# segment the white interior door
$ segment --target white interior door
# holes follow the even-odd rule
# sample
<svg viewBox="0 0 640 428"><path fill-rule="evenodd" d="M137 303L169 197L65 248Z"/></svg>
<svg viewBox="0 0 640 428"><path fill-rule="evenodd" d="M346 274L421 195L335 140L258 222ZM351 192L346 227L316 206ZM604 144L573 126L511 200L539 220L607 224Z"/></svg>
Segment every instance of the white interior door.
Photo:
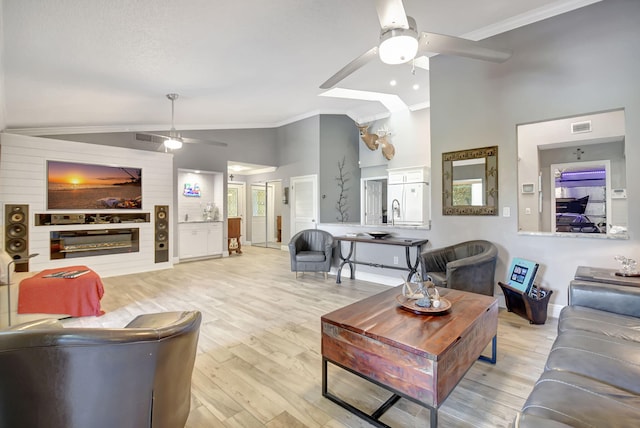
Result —
<svg viewBox="0 0 640 428"><path fill-rule="evenodd" d="M267 211L266 188L264 184L252 184L251 187L251 237L252 245L266 245L266 217Z"/></svg>
<svg viewBox="0 0 640 428"><path fill-rule="evenodd" d="M365 224L371 225L382 224L382 219L383 215L382 210L382 200L383 196L382 187L383 185L381 181L370 180L365 183L365 199L366 203L365 210Z"/></svg>
<svg viewBox="0 0 640 428"><path fill-rule="evenodd" d="M245 183L235 182L228 182L228 190L227 213L228 218L241 217L241 236L240 241L243 246L246 242L246 227L245 223L246 213L245 203L246 199L246 187Z"/></svg>
<svg viewBox="0 0 640 428"><path fill-rule="evenodd" d="M306 176L292 177L290 182L291 230L291 236L302 230L316 228L318 215L318 192L317 175L310 175Z"/></svg>

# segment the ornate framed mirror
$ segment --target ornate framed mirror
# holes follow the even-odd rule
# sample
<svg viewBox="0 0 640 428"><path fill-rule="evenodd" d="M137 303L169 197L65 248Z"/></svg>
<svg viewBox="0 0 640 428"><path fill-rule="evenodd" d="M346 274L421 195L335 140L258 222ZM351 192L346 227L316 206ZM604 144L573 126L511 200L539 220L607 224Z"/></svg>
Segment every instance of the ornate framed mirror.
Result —
<svg viewBox="0 0 640 428"><path fill-rule="evenodd" d="M498 146L443 153L443 215L498 215Z"/></svg>

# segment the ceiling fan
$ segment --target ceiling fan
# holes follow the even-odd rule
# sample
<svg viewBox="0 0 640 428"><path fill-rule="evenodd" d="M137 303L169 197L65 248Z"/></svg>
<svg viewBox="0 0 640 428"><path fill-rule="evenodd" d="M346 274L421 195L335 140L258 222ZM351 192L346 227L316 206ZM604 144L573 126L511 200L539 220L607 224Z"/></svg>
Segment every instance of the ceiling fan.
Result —
<svg viewBox="0 0 640 428"><path fill-rule="evenodd" d="M174 102L180 95L176 93L170 93L165 96L171 101L171 128L168 135L149 133L136 133L136 140L141 141L147 141L161 144L159 149L171 150L180 149L184 143L201 143L213 145L221 147L228 147L226 143L216 141L195 139L193 138L182 137L180 133L175 129L174 122Z"/></svg>
<svg viewBox="0 0 640 428"><path fill-rule="evenodd" d="M406 15L402 0L376 0L376 8L381 27L380 40L379 45L372 48L345 66L320 86L321 89L329 89L378 56L385 64L402 64L414 60L418 54L432 53L461 56L482 60L496 62L504 62L511 56L510 52L493 48L483 43L457 37L427 32L418 33L415 20L411 17Z"/></svg>

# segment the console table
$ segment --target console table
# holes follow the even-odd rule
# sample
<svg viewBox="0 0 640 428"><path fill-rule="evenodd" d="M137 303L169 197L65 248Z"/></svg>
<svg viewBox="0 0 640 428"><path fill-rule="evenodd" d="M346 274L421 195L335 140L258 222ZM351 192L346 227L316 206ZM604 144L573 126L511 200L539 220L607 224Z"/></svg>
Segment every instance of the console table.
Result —
<svg viewBox="0 0 640 428"><path fill-rule="evenodd" d="M416 273L420 260L420 255L422 251L422 246L428 242L428 239L405 238L395 237L376 238L361 236L337 236L333 239L338 241L339 253L341 260L336 277L336 283L341 284L341 272L344 265L348 263L351 273L350 278L355 279L355 264L367 265L374 267L401 270L409 272L407 279L411 280L412 276ZM396 266L363 261L353 260L356 243L382 245L392 245L405 247L406 263L406 267ZM350 242L350 247L348 255L344 257L342 252L341 241ZM415 262L411 261L410 250L412 247L416 247Z"/></svg>

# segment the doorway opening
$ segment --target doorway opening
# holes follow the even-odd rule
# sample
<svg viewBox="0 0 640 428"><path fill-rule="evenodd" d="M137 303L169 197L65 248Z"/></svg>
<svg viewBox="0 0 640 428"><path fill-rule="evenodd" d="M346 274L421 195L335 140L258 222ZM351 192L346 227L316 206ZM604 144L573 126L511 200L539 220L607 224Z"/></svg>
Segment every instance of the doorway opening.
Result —
<svg viewBox="0 0 640 428"><path fill-rule="evenodd" d="M262 246L269 248L280 249L282 244L282 184L281 180L274 180L258 183L252 183L250 192L251 208L251 241L253 246Z"/></svg>

